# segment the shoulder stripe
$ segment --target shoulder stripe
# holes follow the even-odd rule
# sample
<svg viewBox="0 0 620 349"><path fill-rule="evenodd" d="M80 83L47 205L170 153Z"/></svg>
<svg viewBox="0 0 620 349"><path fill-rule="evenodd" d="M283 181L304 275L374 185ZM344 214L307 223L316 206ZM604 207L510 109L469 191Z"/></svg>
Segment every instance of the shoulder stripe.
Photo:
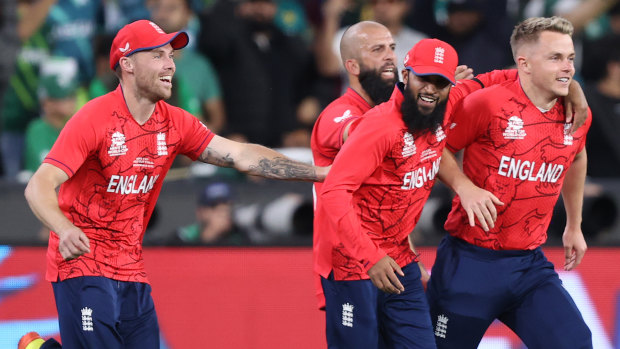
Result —
<svg viewBox="0 0 620 349"><path fill-rule="evenodd" d="M44 159L47 161L55 163L57 167L61 168L62 170L66 172L69 171L71 177L75 174L74 172L69 166L62 162L58 160L53 158L48 157Z"/></svg>

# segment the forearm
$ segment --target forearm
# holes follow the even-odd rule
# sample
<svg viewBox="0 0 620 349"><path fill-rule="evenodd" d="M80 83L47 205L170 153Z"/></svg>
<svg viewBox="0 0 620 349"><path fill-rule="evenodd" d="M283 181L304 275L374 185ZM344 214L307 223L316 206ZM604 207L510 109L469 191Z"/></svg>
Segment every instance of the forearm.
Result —
<svg viewBox="0 0 620 349"><path fill-rule="evenodd" d="M59 207L57 194L52 184L44 178L33 176L26 187L25 196L32 211L35 215L44 225L58 234L73 227L73 223L63 214Z"/></svg>
<svg viewBox="0 0 620 349"><path fill-rule="evenodd" d="M456 193L458 194L460 190L468 186L474 185L471 181L463 172L460 168L453 153L445 148L444 148L439 168L438 177L442 182Z"/></svg>
<svg viewBox="0 0 620 349"><path fill-rule="evenodd" d="M583 198L587 166L587 156L585 150L576 156L576 157L570 168L568 170L563 184L562 193L567 219L567 228L571 229L580 227L582 219Z"/></svg>
<svg viewBox="0 0 620 349"><path fill-rule="evenodd" d="M274 150L260 145L236 142L215 135L199 157L200 161L218 166L234 168L241 172L266 178L288 180L317 181L323 181L329 169L324 167L316 167L310 164L305 163L293 160Z"/></svg>
<svg viewBox="0 0 620 349"><path fill-rule="evenodd" d="M322 168L318 168L313 165L293 160L272 149L256 144L247 144L239 157L239 161L235 161L235 168L241 172L272 179L291 180L314 181L319 181L324 179L326 174Z"/></svg>

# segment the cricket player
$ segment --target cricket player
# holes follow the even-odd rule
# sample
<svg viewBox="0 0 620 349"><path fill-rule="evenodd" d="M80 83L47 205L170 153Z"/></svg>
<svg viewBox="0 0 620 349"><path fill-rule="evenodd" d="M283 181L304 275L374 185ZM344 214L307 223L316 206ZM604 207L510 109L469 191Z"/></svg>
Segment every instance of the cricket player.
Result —
<svg viewBox="0 0 620 349"><path fill-rule="evenodd" d="M591 332L571 297L563 287L558 275L540 247L547 239L547 230L557 198L562 193L566 211L567 221L563 239L565 254L564 270L571 270L579 265L588 247L580 227L587 159L585 148L586 134L591 122L591 113L587 118L584 126L571 133L571 124L566 122L563 102L573 78L575 53L572 39L573 27L569 21L559 17L543 18L529 18L516 26L511 36L511 45L518 72L518 80L510 81L478 91L466 97L453 109L452 129L447 138L447 147L452 151L464 150L463 173L455 166L442 166L442 179L459 194L454 200L445 228L449 233L440 244L427 291L437 348L476 348L490 324L497 318L514 331L530 349L540 348L577 349L592 348ZM505 204L497 207L497 218L493 227L485 230L479 225L471 226L463 209L463 194L472 186L478 186L495 194Z"/></svg>
<svg viewBox="0 0 620 349"><path fill-rule="evenodd" d="M25 194L32 211L50 230L46 277L52 284L58 312L62 344L69 348L159 348L159 328L143 258L142 240L166 174L176 156L183 153L192 159L220 166L233 167L242 172L274 179L321 180L328 170L291 160L272 150L258 145L233 142L216 135L192 115L163 101L170 97L175 70L174 51L187 45L189 36L184 32L166 33L154 23L147 20L140 20L124 26L116 35L110 51L110 67L121 80L117 89L88 103L67 123L47 157L28 183ZM44 343L35 332L23 337L19 348L49 348L60 347L53 338Z"/></svg>

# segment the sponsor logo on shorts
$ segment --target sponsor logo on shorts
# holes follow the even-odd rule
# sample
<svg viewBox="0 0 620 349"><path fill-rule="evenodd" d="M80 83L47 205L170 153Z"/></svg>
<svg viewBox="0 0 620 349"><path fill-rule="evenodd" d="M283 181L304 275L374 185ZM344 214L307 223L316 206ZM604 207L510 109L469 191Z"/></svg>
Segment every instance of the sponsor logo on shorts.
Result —
<svg viewBox="0 0 620 349"><path fill-rule="evenodd" d="M83 331L88 331L92 332L93 330L92 309L87 307L85 307L81 309L81 311L82 327Z"/></svg>
<svg viewBox="0 0 620 349"><path fill-rule="evenodd" d="M346 303L342 305L342 325L345 326L353 328L353 315L354 305L347 303Z"/></svg>
<svg viewBox="0 0 620 349"><path fill-rule="evenodd" d="M449 320L447 316L446 316L442 314L438 316L437 321L435 327L435 331L434 333L436 337L445 338L447 333L447 324Z"/></svg>

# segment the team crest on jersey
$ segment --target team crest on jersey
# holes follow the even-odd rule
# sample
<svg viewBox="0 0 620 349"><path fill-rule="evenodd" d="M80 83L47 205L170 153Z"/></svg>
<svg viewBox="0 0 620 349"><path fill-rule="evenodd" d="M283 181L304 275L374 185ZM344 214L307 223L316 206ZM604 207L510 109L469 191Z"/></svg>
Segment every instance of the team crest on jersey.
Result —
<svg viewBox="0 0 620 349"><path fill-rule="evenodd" d="M128 148L125 143L125 135L120 132L116 131L112 136L111 139L111 143L112 143L108 151L109 156L119 156L127 154Z"/></svg>
<svg viewBox="0 0 620 349"><path fill-rule="evenodd" d="M158 133L157 136L157 155L162 156L168 155L166 140L166 134L164 133Z"/></svg>
<svg viewBox="0 0 620 349"><path fill-rule="evenodd" d="M511 116L508 121L508 124L506 128L503 133L504 139L524 139L526 133L523 127L524 124L522 119L517 116Z"/></svg>
<svg viewBox="0 0 620 349"><path fill-rule="evenodd" d="M416 146L414 140L414 138L412 134L408 132L406 132L403 137L403 141L404 145L403 146L402 155L403 157L407 157L415 154L416 152Z"/></svg>
<svg viewBox="0 0 620 349"><path fill-rule="evenodd" d="M444 132L442 127L440 126L438 126L435 132L435 137L436 135L437 142L440 142L446 138L446 136Z"/></svg>
<svg viewBox="0 0 620 349"><path fill-rule="evenodd" d="M570 130L572 126L572 123L566 123L564 126L564 140L563 144L566 145L572 145L573 143L573 137L570 133Z"/></svg>
<svg viewBox="0 0 620 349"><path fill-rule="evenodd" d="M342 116L334 118L333 121L337 123L339 123L343 121L352 116L352 115L350 110L346 110L343 114Z"/></svg>

